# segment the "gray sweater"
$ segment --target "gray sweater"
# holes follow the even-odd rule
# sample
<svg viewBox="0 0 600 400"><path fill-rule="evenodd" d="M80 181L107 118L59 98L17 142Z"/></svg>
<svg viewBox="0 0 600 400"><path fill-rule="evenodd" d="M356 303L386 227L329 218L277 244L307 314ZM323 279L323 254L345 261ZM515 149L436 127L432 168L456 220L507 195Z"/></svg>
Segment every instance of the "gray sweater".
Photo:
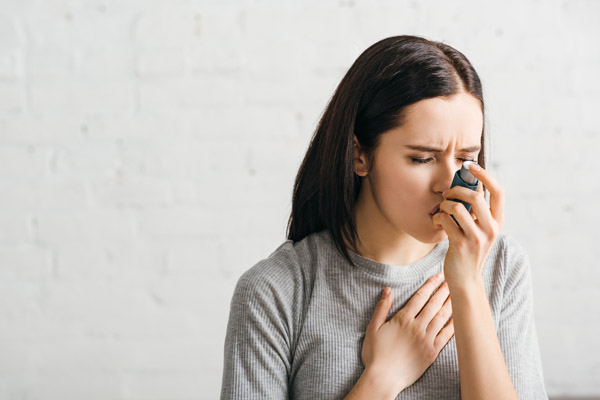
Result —
<svg viewBox="0 0 600 400"><path fill-rule="evenodd" d="M232 298L226 337L221 399L341 399L351 390L363 371L361 348L367 326L384 286L392 287L394 299L390 316L394 315L429 277L443 270L444 259L448 248L448 240L441 242L426 256L412 264L400 266L386 265L350 252L356 267L347 262L335 248L327 230L310 235L297 243L287 240L267 258L257 263L239 279ZM502 351L514 386L520 399L547 399L544 383L534 320L529 260L523 249L509 236L500 233L489 254L483 269L485 287ZM459 370L455 341L453 337L434 362L414 384L399 393L397 399L460 399Z"/></svg>

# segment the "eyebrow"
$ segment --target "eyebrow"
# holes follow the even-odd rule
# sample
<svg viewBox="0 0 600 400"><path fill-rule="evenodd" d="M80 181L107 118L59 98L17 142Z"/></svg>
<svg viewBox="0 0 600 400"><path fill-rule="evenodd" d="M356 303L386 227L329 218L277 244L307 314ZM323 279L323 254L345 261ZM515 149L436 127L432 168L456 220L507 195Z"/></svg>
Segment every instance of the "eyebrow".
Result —
<svg viewBox="0 0 600 400"><path fill-rule="evenodd" d="M426 146L416 145L406 145L407 148L420 151L427 152L441 153L444 150L440 149ZM471 146L473 147L469 147L458 150L461 152L469 152L467 153L479 151L481 148L480 146Z"/></svg>

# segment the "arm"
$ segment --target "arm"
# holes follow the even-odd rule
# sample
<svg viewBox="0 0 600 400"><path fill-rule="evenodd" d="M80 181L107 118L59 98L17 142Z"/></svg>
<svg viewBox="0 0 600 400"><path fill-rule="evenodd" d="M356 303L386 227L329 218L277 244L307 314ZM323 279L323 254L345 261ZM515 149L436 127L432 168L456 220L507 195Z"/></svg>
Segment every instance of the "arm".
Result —
<svg viewBox="0 0 600 400"><path fill-rule="evenodd" d="M503 244L503 258L502 263L506 280L503 291L503 300L496 333L484 288L481 280L471 287L463 287L451 288L454 313L457 349L459 358L461 387L463 398L474 392L476 398L478 393L501 393L522 399L547 399L533 313L533 301L530 269L528 256L517 243L505 236ZM484 386L477 389L473 383L479 383ZM490 370L494 376L486 377ZM483 384L487 379L492 382Z"/></svg>
<svg viewBox="0 0 600 400"><path fill-rule="evenodd" d="M292 327L290 322L292 313L292 303L278 284L280 278L286 274L276 267L263 262L248 271L239 279L232 298L224 352L224 364L221 395L222 400L229 399L252 398L288 399L288 378L291 365L290 347Z"/></svg>
<svg viewBox="0 0 600 400"><path fill-rule="evenodd" d="M458 356L461 391L461 399L518 399L505 363L495 329L484 286L483 280L480 278L471 282L450 287L454 320L456 344Z"/></svg>
<svg viewBox="0 0 600 400"><path fill-rule="evenodd" d="M504 206L505 200L504 189L488 172L476 165L470 164L470 172L481 181L476 192L463 187L456 186L443 193L446 200L440 204L440 213L434 216L433 222L440 225L448 235L449 246L444 265L444 270L451 294L455 324L455 333L458 356L461 393L462 399L517 399L517 395L510 378L495 329L482 278L483 265L495 240L498 236L504 221ZM490 190L490 206L488 207L483 191L483 184ZM456 199L469 203L472 207L470 214L462 203L458 203Z"/></svg>
<svg viewBox="0 0 600 400"><path fill-rule="evenodd" d="M398 393L388 383L381 379L382 374L374 372L370 369L364 371L360 378L352 389L344 399L345 400L360 400L364 399L375 400L391 400L395 399Z"/></svg>
<svg viewBox="0 0 600 400"><path fill-rule="evenodd" d="M506 277L503 292L502 306L498 322L498 337L514 387L520 399L548 399L545 387L540 354L534 318L533 295L530 264L528 256L518 243L509 237L505 235L503 253L503 265Z"/></svg>

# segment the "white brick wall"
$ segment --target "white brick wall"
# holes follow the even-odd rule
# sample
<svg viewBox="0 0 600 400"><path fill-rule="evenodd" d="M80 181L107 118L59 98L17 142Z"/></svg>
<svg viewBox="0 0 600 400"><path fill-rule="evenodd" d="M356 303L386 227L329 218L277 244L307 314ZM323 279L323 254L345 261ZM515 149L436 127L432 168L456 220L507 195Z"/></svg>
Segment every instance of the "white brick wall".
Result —
<svg viewBox="0 0 600 400"><path fill-rule="evenodd" d="M454 45L471 59L483 81L488 113L490 168L508 191L506 232L515 236L529 252L532 261L537 324L548 390L551 395L600 395L600 253L598 249L600 145L600 44L600 2L592 0L417 2L351 0L286 2L278 1L67 1L1 0L0 5L0 375L0 399L100 399L104 400L215 399L219 394L224 336L232 290L240 274L283 242L295 174L320 115L343 74L361 52L377 40L396 34L417 34Z"/></svg>

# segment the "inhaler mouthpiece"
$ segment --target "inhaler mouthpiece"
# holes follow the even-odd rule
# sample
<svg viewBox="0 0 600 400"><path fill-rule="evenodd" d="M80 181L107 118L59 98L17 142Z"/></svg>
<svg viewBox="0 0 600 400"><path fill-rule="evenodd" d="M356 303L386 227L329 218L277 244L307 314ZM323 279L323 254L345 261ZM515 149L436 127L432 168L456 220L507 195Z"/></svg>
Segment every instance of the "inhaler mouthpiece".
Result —
<svg viewBox="0 0 600 400"><path fill-rule="evenodd" d="M473 175L471 173L469 169L469 164L473 164L477 165L477 163L472 161L465 161L462 166L459 172L460 177L467 183L472 185L476 183L477 182L477 178Z"/></svg>

